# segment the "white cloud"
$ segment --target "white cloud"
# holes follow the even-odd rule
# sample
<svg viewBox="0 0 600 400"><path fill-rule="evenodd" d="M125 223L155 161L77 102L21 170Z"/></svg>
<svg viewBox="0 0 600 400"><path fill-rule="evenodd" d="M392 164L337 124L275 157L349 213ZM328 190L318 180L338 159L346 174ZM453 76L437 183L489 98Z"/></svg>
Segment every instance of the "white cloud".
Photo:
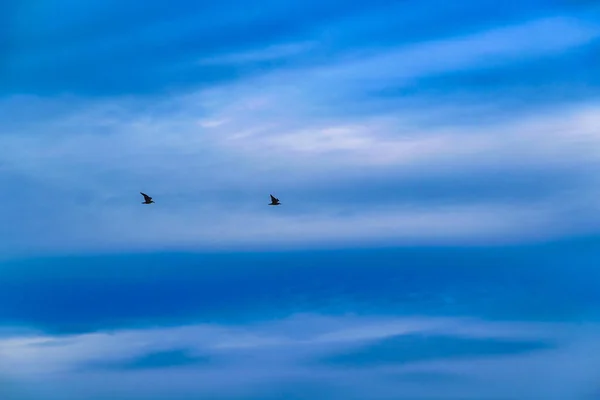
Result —
<svg viewBox="0 0 600 400"><path fill-rule="evenodd" d="M313 129L307 120L302 128L285 128L285 120L274 118L263 125L262 119L232 111L208 120L227 121L199 129L193 106L176 116L128 116L108 122L98 111L45 127L51 134L17 132L0 137L4 150L0 157L6 171L24 176L43 194L51 209L39 204L13 228L16 233L4 241L6 248L70 250L175 246L187 248L275 245L315 245L319 243L388 241L395 243L470 243L540 238L563 234L573 220L564 218L572 207L590 207L582 200L596 192L582 187L581 197L536 203L480 203L429 206L410 203L393 206L374 204L337 205L326 202L310 209L281 194L284 205L279 209L266 208L265 196L290 180L309 191L313 183L333 181L363 171L397 171L399 177L445 170L451 180L452 171L480 171L492 167L512 173L547 166L581 169L582 174L599 161L599 136L595 128L598 107L591 105L586 108L566 109L555 115L536 115L499 126L468 127L449 124L445 128L410 125L408 118L385 116L365 120L360 124L317 124ZM140 208L138 191L149 192L158 202L151 207ZM206 197L230 191L235 194L236 199ZM54 235L30 234L29 227ZM21 204L4 210L8 218ZM74 200L84 194L85 202Z"/></svg>
<svg viewBox="0 0 600 400"><path fill-rule="evenodd" d="M527 115L518 119L466 125L454 119L446 106L434 103L427 109L368 115L337 115L319 111L319 102L346 86L353 73L369 79L373 68L402 61L407 54L432 55L443 56L455 51L460 61L455 68L479 64L480 57L491 52L502 57L525 53L544 54L584 43L597 34L594 25L578 25L575 20L556 17L446 42L422 44L412 50L398 49L354 63L334 60L332 66L281 72L191 94L167 97L153 103L146 99L125 98L81 103L77 99L31 100L26 119L0 120L6 128L0 138L0 179L6 180L0 217L7 222L0 246L3 253L17 252L278 246L305 246L384 242L396 244L429 243L490 243L548 238L598 229L600 221L590 215L597 192L593 187L594 166L600 162L598 124L599 104L588 103ZM397 176L400 183L404 177L427 177L450 181L456 173L480 174L491 168L506 174L523 174L548 167L580 173L583 183L577 196L557 192L554 198L532 202L521 200L516 190L513 202L485 200L427 206L414 201L393 205L349 200L344 205L328 201L328 184L344 180L350 183L354 177ZM284 191L292 187L323 197L323 203L306 205ZM410 57L400 63L416 73L432 72L416 58ZM158 202L150 207L140 206L139 190L151 194ZM284 205L277 209L265 207L270 192L280 196ZM352 71L351 75L335 75L331 82L322 79L327 69ZM18 110L26 99L2 102L7 110ZM448 117L444 125L426 119L441 112ZM558 38L537 43L556 30L565 33ZM515 36L527 33L524 41L514 42Z"/></svg>
<svg viewBox="0 0 600 400"><path fill-rule="evenodd" d="M356 204L351 207L326 203L308 210L284 194L280 196L284 205L279 209L266 208L264 198L289 179L307 190L316 182L326 182L349 176L362 169L373 172L398 170L399 177L431 171L475 171L494 166L510 172L549 165L581 168L582 172L600 160L596 149L600 138L595 130L596 106L586 109L566 110L557 115L536 116L502 126L427 128L404 125L390 117L369 119L358 125L325 125L285 130L284 122L276 118L264 125L250 115L229 114L229 121L199 129L192 107L185 116L144 118L108 122L107 133L98 133L107 120L67 123L46 127L51 133L43 137L37 132L6 134L1 137L3 170L21 175L42 193L52 209L39 204L12 229L18 233L4 240L6 248L50 249L58 250L169 246L186 247L285 245L314 245L319 243L387 241L398 243L470 242L524 239L564 233L565 212L573 203L510 204L486 202L427 207L409 203L395 206ZM207 189L212 193L232 191L239 200L224 204L219 198L209 198L202 194ZM138 191L149 192L158 202L150 208L140 208ZM44 232L52 231L53 235L30 234L29 228ZM3 210L8 216L21 204ZM82 194L88 200L75 202Z"/></svg>
<svg viewBox="0 0 600 400"><path fill-rule="evenodd" d="M352 62L346 62L342 65L320 71L328 78L383 80L395 78L411 78L448 71L466 69L511 62L517 59L538 57L559 52L588 43L600 36L600 26L596 23L570 17L551 17L476 33L466 36L434 40L424 43L413 44L389 53L367 57L363 55ZM372 76L366 75L365 71L378 72Z"/></svg>
<svg viewBox="0 0 600 400"><path fill-rule="evenodd" d="M557 374L566 369L570 363L585 359L586 367L593 367L592 359L581 353L585 349L595 349L593 334L598 329L591 326L585 330L565 324L490 322L468 319L441 318L329 317L309 314L294 316L287 319L239 326L197 325L168 328L125 330L60 337L44 336L15 337L0 339L0 375L24 388L34 382L41 393L57 393L67 397L77 391L78 395L90 398L107 394L107 385L98 385L100 381L108 382L113 395L125 397L133 392L143 396L152 394L160 398L172 393L219 394L251 393L268 383L271 387L301 379L322 383L335 388L340 381L347 382L340 390L350 389L362 392L370 388L369 381L385 384L380 398L400 390L414 390L416 395L425 395L432 388L400 380L389 381L387 377L410 372L453 373L466 379L473 379L468 386L450 386L455 396L464 391L482 394L486 399L491 393L490 387L510 387L509 393L513 396L531 392L537 383L515 375L515 365L536 366L530 372L541 378L544 373ZM558 350L508 357L492 357L485 360L445 360L358 370L315 365L307 362L331 354L352 349L365 343L395 336L416 333L442 334L460 337L555 341L562 345ZM123 362L149 353L171 350L188 349L192 354L209 355L216 361L209 366L161 368L155 371L121 370L117 372L90 369L89 365L105 361ZM551 387L564 395L575 393L592 380L594 369L589 369L582 379L570 374ZM167 377L172 380L170 386L162 383ZM136 387L133 382L145 381L144 385ZM432 395L441 394L439 387ZM354 380L358 374L366 378ZM76 381L78 385L64 384Z"/></svg>
<svg viewBox="0 0 600 400"><path fill-rule="evenodd" d="M167 328L134 329L61 336L50 336L42 334L32 334L25 336L13 336L0 339L0 353L7 369L2 372L22 374L65 371L75 368L81 363L95 361L124 360L154 352L185 348L194 350L201 354L228 354L243 350L260 352L270 349L289 352L296 355L334 352L339 346L358 345L367 341L379 340L394 336L421 333L449 335L468 338L545 339L554 339L563 337L565 327L558 324L550 324L490 322L464 318L421 318L364 317L350 316L338 317L309 314L298 314L285 319L244 325L193 325Z"/></svg>

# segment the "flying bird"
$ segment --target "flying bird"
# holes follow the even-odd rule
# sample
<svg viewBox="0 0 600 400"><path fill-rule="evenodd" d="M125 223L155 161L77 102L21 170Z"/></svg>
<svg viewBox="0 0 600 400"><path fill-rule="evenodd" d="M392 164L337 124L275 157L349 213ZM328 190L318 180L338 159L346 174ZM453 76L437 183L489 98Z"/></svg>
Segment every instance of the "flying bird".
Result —
<svg viewBox="0 0 600 400"><path fill-rule="evenodd" d="M279 199L276 198L272 195L270 195L271 201L272 202L268 205L274 205L272 206L279 205L280 205Z"/></svg>
<svg viewBox="0 0 600 400"><path fill-rule="evenodd" d="M140 193L144 198L145 201L141 203L144 204L149 204L154 203L154 202L151 197L144 193L140 192Z"/></svg>

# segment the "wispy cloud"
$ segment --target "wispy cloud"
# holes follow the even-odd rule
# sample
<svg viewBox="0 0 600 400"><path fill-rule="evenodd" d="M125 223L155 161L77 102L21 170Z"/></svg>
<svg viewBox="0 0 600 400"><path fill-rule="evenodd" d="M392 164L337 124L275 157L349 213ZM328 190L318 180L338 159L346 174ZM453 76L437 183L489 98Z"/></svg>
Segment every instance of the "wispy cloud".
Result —
<svg viewBox="0 0 600 400"><path fill-rule="evenodd" d="M502 63L509 63L526 58L542 57L587 44L600 37L600 25L594 21L584 21L574 18L558 17L531 21L521 24L488 30L469 35L428 41L423 43L411 44L385 53L373 52L368 58L344 60L344 64L325 69L321 73L330 79L359 79L365 82L388 84L394 79L412 79L428 75L441 73L454 70L469 70ZM375 73L371 76L366 75L366 71Z"/></svg>
<svg viewBox="0 0 600 400"><path fill-rule="evenodd" d="M591 167L598 162L596 124L597 105L559 110L555 115L542 114L500 124L471 126L457 123L430 127L419 120L433 109L417 114L373 117L359 121L305 120L303 110L292 112L285 101L280 105L272 94L264 104L247 108L254 95L224 108L202 105L207 95L179 100L189 104L174 115L143 115L129 107L95 106L86 111L23 130L17 128L2 135L4 180L19 179L21 184L5 196L4 219L15 221L5 242L6 249L57 250L176 245L181 246L265 245L286 244L312 245L325 239L330 242L382 240L399 243L425 243L538 238L590 230L598 223L590 213L595 206L588 201L596 196ZM335 195L329 185L340 191L339 180L355 187L357 180L394 176L398 187L386 195L402 191L405 184L417 178L443 185L468 171L483 176L487 173L515 175L532 174L551 166L555 172L564 171L581 181L577 198L556 186L556 192L535 202L520 197L519 191L511 192L515 200L507 204L504 199L478 198L477 190L469 204L445 204L445 196L452 196L452 189L439 197L440 205L419 197L393 206L374 198L331 203L328 198ZM138 208L138 191L149 192L158 202L151 210ZM286 205L280 210L262 209L269 193L276 193ZM36 204L21 218L17 212L22 204ZM37 202L38 193L44 193L44 203ZM52 229L54 236L38 234ZM203 118L195 117L199 106ZM272 119L262 114L273 111Z"/></svg>
<svg viewBox="0 0 600 400"><path fill-rule="evenodd" d="M378 343L368 345L353 352L347 352L326 358L323 362L335 365L363 367L370 367L374 365L401 365L406 363L423 362L441 359L465 358L474 359L480 357L504 355L515 355L537 351L551 349L552 344L534 341L488 340L464 339L440 336L404 335L397 337L393 337Z"/></svg>
<svg viewBox="0 0 600 400"><path fill-rule="evenodd" d="M324 19L314 26L305 21L299 32L264 43L266 37L243 46L226 46L218 52L199 52L192 63L247 64L285 58L290 62L241 74L234 79L190 86L186 92L175 90L160 96L122 95L102 98L70 97L4 97L3 105L0 165L0 179L8 189L0 198L4 205L0 213L9 228L3 236L3 251L15 253L160 248L288 247L351 243L488 243L549 238L569 234L590 232L597 228L593 166L596 162L598 99L540 107L535 104L510 116L494 100L478 102L457 95L446 99L419 93L391 98L373 94L388 88L418 87L419 80L460 71L465 72L510 66L527 59L544 60L548 57L569 57L570 51L590 51L600 34L594 11L584 8L567 13L513 18L508 25L481 24L459 33L449 26L435 37L402 39L381 46L344 46L332 27L343 26L374 34L375 24L357 20L353 10L329 22ZM512 181L531 176L540 195L534 199L519 187L503 186L503 193L473 189L468 200L450 185L468 176L479 182ZM176 9L172 22L152 23L126 38L116 33L111 38L123 44L156 37L156 29L168 27L173 38L183 38L196 28ZM425 187L445 187L434 196L423 195L402 198L401 194L420 190L417 181ZM150 208L139 208L138 191L150 193L158 202ZM269 192L281 198L284 206L276 210L265 207ZM368 12L384 19L388 5L379 4ZM152 8L148 18L158 18L160 8ZM283 18L275 9L265 20ZM179 48L187 61L190 48ZM375 195L359 194L363 186ZM541 170L553 171L539 180ZM242 15L229 15L239 24Z"/></svg>
<svg viewBox="0 0 600 400"><path fill-rule="evenodd" d="M490 323L472 320L324 318L312 314L300 317L251 326L196 326L162 329L120 331L73 336L66 339L49 337L16 337L0 341L3 375L23 384L34 380L46 389L53 387L52 379L76 377L79 384L60 393L64 396L73 395L84 383L90 396L103 396L109 387L98 386L98 370L83 367L101 360L118 364L116 360L146 360L137 368L119 369L120 382L110 388L115 398L124 398L134 393L162 398L168 394L178 396L191 389L193 393L235 398L250 398L261 393L266 382L275 387L286 385L300 389L308 384L319 385L337 395L354 393L357 398L371 390L374 384L383 385L373 396L382 399L400 391L416 396L445 394L460 396L482 394L487 399L493 392L484 389L488 384L497 385L507 378L506 371L507 363L547 363L536 374L561 372L565 367L550 361L571 357L575 349L569 344L574 338L568 325L555 327L501 323ZM435 332L449 335L447 340L463 343L465 349L472 349L465 356L471 366L481 366L481 370L465 369L464 361L455 360L446 352L456 353L455 346L419 346L410 351L426 351L428 356L401 363L385 363L381 355L371 352L370 368L359 373L370 379L353 380L357 373L356 369L317 362L320 358L342 353L351 354L370 342L379 347L391 338L407 340L415 335L429 341L428 336L435 342ZM536 353L537 346L532 346L526 354L515 353L509 344L534 338L539 341L560 339L561 347ZM210 354L215 361L209 370L194 363L181 365L180 346L186 346L191 353ZM527 393L536 387L539 395L552 393L530 379L521 381L520 393ZM472 389L454 385L455 379L445 379L454 370L460 372L457 377L470 380ZM419 385L422 374L438 378L434 390ZM488 352L489 361L475 361L470 356L476 347ZM389 348L385 356L406 358L406 349ZM157 373L174 380L169 387L151 379ZM563 395L570 390L569 383L577 380L563 379ZM114 383L116 377L105 372L102 378ZM180 368L168 369L175 357ZM578 340L575 345L591 346L591 342ZM179 387L192 373L196 378ZM134 387L143 378L147 384ZM590 370L586 370L585 379L590 379ZM505 389L493 395L510 393ZM491 353L484 348L489 344ZM152 370L147 369L148 364L152 364ZM510 395L520 395L512 390Z"/></svg>
<svg viewBox="0 0 600 400"><path fill-rule="evenodd" d="M115 362L98 361L90 364L87 368L106 370L131 370L186 367L202 365L207 365L210 361L208 357L201 357L190 354L185 350L169 350L165 351L161 351L145 354L141 356L126 360L122 360Z"/></svg>
<svg viewBox="0 0 600 400"><path fill-rule="evenodd" d="M274 61L288 57L301 54L309 50L315 46L315 43L309 42L303 43L295 43L274 45L260 50L229 54L219 55L208 58L202 59L199 62L206 65L217 64L244 63Z"/></svg>

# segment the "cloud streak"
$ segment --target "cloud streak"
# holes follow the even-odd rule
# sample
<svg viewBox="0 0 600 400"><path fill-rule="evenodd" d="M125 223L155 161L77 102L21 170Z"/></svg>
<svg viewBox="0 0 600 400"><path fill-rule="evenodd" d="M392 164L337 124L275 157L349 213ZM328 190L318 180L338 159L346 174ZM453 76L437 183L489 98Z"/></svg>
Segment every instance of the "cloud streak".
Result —
<svg viewBox="0 0 600 400"><path fill-rule="evenodd" d="M427 375L447 391L448 396L475 396L493 381L500 383L505 377L493 375L515 356L520 360L511 362L535 363L569 357L571 353L567 344L574 340L572 328L567 325L548 330L548 326L445 319L381 319L304 315L257 325L233 326L201 325L163 329L129 330L57 338L50 336L13 337L0 341L3 363L3 375L22 383L36 381L46 389L51 388L53 379L77 376L78 384L61 394L71 397L84 382L90 396L107 395L107 386L100 387L96 368L84 368L99 359L104 363L129 366L119 369L120 384L111 388L116 399L130 396L136 384L143 378L147 384L135 388L135 394L162 398L168 393L186 398L181 390L230 398L251 398L262 393L265 381L276 387L305 382L296 387L321 386L326 392L364 394L377 385L384 385L372 395L383 400L399 390L420 397L431 391L418 383ZM371 361L354 359L359 367L368 367L361 375L371 378L352 382L357 373L356 369L317 360L342 352L350 357L357 351L365 352ZM385 359L364 345L366 340L380 347L391 341L408 341L420 338L438 346L409 346L414 357L419 351L427 352L415 358L401 348L387 348ZM543 347L523 341L535 337L539 340L558 340L562 347L535 353ZM209 354L215 360L210 369L192 362L189 353ZM470 366L480 365L483 370L465 369L465 362L453 358L460 342ZM466 392L451 379L454 369L460 379L470 380L472 388ZM565 368L548 362L538 373L559 371ZM152 380L157 373L175 380L173 385L164 385L162 380ZM476 361L470 357L480 352L489 353L490 361ZM521 393L526 393L536 384L522 382ZM116 377L106 372L103 379L113 382ZM197 378L181 387L182 382L193 375ZM180 346L187 346L190 350L182 354ZM450 336L436 339L436 332ZM538 388L538 394L551 392ZM577 344L590 343L577 339ZM177 369L169 368L176 363ZM509 393L505 390L496 394Z"/></svg>

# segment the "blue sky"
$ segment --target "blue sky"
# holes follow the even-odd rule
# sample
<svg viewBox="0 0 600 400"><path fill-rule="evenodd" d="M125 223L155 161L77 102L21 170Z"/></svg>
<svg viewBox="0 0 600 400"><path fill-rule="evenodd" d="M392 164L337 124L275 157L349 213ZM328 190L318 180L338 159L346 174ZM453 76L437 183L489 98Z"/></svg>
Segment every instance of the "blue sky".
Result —
<svg viewBox="0 0 600 400"><path fill-rule="evenodd" d="M499 5L497 1L379 0L352 3L335 0L292 2L191 1L9 0L0 4L0 322L0 396L1 400L258 399L389 400L494 399L600 399L599 251L600 77L600 8L596 1L530 0ZM152 195L157 203L142 207L140 190ZM282 207L267 207L270 192L281 199Z"/></svg>

